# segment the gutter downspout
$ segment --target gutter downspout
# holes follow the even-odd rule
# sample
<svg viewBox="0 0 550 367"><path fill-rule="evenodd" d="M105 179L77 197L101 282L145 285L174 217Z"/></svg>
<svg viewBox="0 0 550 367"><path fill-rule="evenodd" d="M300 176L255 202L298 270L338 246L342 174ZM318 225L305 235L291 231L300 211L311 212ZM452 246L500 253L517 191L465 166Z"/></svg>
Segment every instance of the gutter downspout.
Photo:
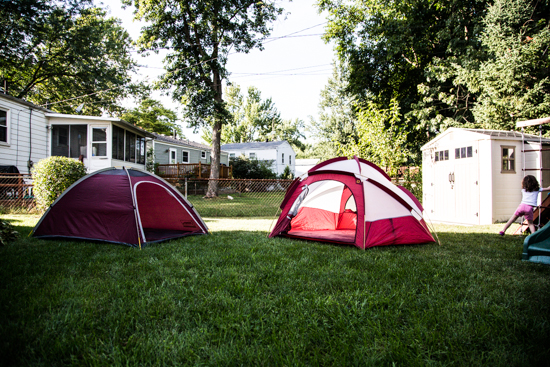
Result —
<svg viewBox="0 0 550 367"><path fill-rule="evenodd" d="M30 172L32 167L33 167L33 163L31 159L32 153L32 112L33 112L32 108L29 108L30 113L29 116L29 158L27 163L27 167L30 174Z"/></svg>

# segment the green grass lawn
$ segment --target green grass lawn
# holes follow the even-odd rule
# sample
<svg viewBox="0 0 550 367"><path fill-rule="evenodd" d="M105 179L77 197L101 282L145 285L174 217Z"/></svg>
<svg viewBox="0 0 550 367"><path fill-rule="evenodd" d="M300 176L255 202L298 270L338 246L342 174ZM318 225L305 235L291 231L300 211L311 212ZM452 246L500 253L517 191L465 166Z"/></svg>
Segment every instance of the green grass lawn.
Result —
<svg viewBox="0 0 550 367"><path fill-rule="evenodd" d="M0 250L0 366L174 366L195 365L228 366L537 366L550 365L550 266L520 261L523 237L497 235L500 225L470 227L436 226L442 244L373 248L365 251L355 248L279 238L265 238L273 219L205 219L211 230L211 235L191 237L153 245L142 250L114 244L33 239L26 236L39 217L20 215L2 215L13 221L22 238Z"/></svg>

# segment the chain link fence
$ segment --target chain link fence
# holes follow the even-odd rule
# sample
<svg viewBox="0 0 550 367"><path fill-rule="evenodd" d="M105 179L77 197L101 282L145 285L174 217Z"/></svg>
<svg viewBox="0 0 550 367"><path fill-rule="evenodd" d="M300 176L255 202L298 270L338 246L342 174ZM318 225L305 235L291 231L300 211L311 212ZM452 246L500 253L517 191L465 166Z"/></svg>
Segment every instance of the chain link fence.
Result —
<svg viewBox="0 0 550 367"><path fill-rule="evenodd" d="M182 180L167 180L172 184L192 203L201 216L206 217L274 217L278 212L279 207L284 198L286 191L294 180L271 180L221 179L216 180L218 184L218 197L214 198L205 198L207 192L209 179L200 180L194 179Z"/></svg>
<svg viewBox="0 0 550 367"><path fill-rule="evenodd" d="M218 179L218 198L206 198L209 179L165 179L178 189L193 205L202 217L275 217L278 213L279 207L284 198L286 191L293 181L278 179L271 180L243 179ZM23 213L36 212L35 204L32 189L32 176L23 174L0 174L0 213ZM418 199L422 197L421 182L415 182L400 180L399 184L409 188Z"/></svg>
<svg viewBox="0 0 550 367"><path fill-rule="evenodd" d="M32 178L30 174L4 173L0 173L0 213L15 212L20 212L25 213L35 211L35 203L33 194L33 190Z"/></svg>

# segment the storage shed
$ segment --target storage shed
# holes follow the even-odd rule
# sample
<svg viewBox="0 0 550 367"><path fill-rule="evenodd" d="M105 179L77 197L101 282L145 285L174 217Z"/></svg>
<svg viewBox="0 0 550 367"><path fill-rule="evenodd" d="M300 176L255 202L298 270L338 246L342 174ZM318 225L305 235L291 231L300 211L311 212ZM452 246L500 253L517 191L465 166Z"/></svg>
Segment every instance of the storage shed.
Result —
<svg viewBox="0 0 550 367"><path fill-rule="evenodd" d="M423 156L423 205L426 219L436 222L443 222L463 224L488 224L507 221L521 201L521 182L525 174L536 176L542 187L550 186L550 171L544 168L550 168L550 152L544 150L550 147L550 139L514 131L449 128L421 148Z"/></svg>

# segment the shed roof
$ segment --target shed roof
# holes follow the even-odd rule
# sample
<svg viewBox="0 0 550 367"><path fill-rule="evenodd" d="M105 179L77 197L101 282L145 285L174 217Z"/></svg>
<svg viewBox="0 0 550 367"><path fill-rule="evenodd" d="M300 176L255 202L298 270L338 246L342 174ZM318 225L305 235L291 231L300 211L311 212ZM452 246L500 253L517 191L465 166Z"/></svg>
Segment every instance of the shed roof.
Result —
<svg viewBox="0 0 550 367"><path fill-rule="evenodd" d="M264 150L275 149L284 144L289 142L283 141L274 141L272 142L257 142L237 143L225 144L221 146L223 150Z"/></svg>
<svg viewBox="0 0 550 367"><path fill-rule="evenodd" d="M497 140L512 140L521 141L522 139L522 133L518 131L493 130L487 129L458 128L457 128L449 128L440 134L429 142L424 145L421 149L427 148L442 138L446 135L453 132L464 132L476 134L480 135L480 139ZM550 144L550 139L536 135L524 133L523 138L525 141L534 142L538 143L539 141L545 144Z"/></svg>

